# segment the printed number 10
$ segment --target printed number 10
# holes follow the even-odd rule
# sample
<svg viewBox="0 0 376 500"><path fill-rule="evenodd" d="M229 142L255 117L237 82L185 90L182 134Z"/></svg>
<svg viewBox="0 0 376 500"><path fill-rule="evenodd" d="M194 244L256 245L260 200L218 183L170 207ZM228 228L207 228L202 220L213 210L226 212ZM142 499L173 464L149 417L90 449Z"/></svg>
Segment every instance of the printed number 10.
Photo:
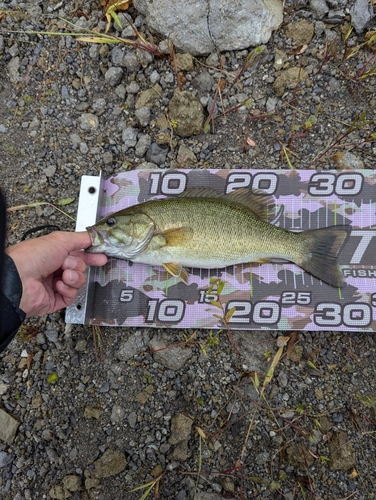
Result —
<svg viewBox="0 0 376 500"><path fill-rule="evenodd" d="M158 172L154 172L150 174L149 180L151 181L150 190L150 194L177 195L182 193L185 191L187 183L187 176L182 172L173 172L163 174Z"/></svg>
<svg viewBox="0 0 376 500"><path fill-rule="evenodd" d="M161 322L176 323L180 322L183 319L185 311L185 301L178 299L165 299L160 301L157 299L149 299L148 303L148 307L147 314L145 321L148 322L152 322L157 321Z"/></svg>

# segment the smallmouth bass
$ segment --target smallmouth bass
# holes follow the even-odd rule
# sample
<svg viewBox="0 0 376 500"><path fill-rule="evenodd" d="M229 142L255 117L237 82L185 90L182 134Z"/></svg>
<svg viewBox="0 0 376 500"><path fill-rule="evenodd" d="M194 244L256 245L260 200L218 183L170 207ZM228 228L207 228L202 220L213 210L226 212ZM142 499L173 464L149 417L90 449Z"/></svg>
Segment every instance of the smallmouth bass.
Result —
<svg viewBox="0 0 376 500"><path fill-rule="evenodd" d="M335 226L326 228L294 232L283 229L268 222L274 213L273 197L258 192L254 194L246 189L236 190L227 195L223 195L213 190L204 188L194 188L177 197L146 201L109 215L94 225L87 228L92 240L92 245L87 251L147 264L163 266L172 276L178 276L188 284L188 276L184 267L193 267L210 269L251 262L265 263L274 258L281 258L292 262L314 276L335 287L341 287L343 283L342 274L337 262L337 258L350 232L350 226Z"/></svg>

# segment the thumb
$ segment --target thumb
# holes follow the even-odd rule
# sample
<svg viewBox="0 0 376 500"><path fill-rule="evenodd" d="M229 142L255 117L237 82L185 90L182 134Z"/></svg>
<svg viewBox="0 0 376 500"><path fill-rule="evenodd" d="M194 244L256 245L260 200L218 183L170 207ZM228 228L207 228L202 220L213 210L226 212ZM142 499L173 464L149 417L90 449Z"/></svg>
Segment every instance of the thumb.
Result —
<svg viewBox="0 0 376 500"><path fill-rule="evenodd" d="M91 239L89 234L87 231L79 232L68 232L60 231L58 232L51 233L56 239L59 244L64 247L67 252L68 253L79 250L85 249L91 245Z"/></svg>

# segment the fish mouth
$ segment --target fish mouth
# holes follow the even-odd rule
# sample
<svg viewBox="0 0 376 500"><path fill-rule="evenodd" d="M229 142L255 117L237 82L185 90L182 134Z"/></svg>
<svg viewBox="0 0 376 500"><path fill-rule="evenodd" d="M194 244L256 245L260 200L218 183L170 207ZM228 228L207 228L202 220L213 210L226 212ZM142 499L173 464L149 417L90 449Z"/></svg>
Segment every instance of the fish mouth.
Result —
<svg viewBox="0 0 376 500"><path fill-rule="evenodd" d="M90 253L93 253L101 251L97 248L108 243L106 233L95 228L95 226L89 226L85 228L88 232L91 239L92 245L85 250Z"/></svg>
<svg viewBox="0 0 376 500"><path fill-rule="evenodd" d="M89 226L85 228L88 232L90 236L92 243L94 243L96 239L99 235L97 231L94 226Z"/></svg>

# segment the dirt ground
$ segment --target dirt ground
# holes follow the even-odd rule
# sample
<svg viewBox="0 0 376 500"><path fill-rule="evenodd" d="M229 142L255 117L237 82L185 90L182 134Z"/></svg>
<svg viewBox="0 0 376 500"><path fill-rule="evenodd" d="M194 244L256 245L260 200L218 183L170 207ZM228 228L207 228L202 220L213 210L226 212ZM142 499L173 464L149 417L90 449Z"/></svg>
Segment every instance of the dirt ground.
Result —
<svg viewBox="0 0 376 500"><path fill-rule="evenodd" d="M0 408L20 423L13 441L0 440L0 498L10 500L51 498L136 500L147 497L173 500L259 499L370 499L376 496L376 345L374 332L288 331L289 341L283 346L284 332L264 330L232 333L241 354L237 354L225 331L214 337L205 329L101 328L102 338L89 326L66 326L63 312L28 320L6 352L0 355ZM222 65L214 55L192 59L192 69L178 71L184 89L196 95L204 105L205 121L216 99L216 113L208 132L183 138L161 124L178 83L170 56L156 57L125 47L127 63L117 64L117 46L82 43L72 38L40 33L67 27L57 16L103 29L102 13L95 2L50 4L46 2L0 3L0 177L9 207L49 202L9 212L8 244L16 243L28 229L45 224L57 224L62 230L73 230L78 198L81 175L104 173L104 177L146 165L156 168L182 167L179 147L188 148L191 168L332 169L374 169L376 98L374 67L375 43L366 43L373 34L349 32L349 15L341 2L336 2L344 16L334 25L313 18L307 2L286 2L284 22L248 68L246 60L252 49L221 54ZM137 112L137 101L158 82L161 93L143 117ZM303 45L294 33L285 34L288 25L305 22L299 26L312 37ZM122 67L122 79L115 84L105 76L110 67ZM123 132L127 129L137 130L137 145L129 146ZM55 206L71 197L75 200L56 211Z"/></svg>

